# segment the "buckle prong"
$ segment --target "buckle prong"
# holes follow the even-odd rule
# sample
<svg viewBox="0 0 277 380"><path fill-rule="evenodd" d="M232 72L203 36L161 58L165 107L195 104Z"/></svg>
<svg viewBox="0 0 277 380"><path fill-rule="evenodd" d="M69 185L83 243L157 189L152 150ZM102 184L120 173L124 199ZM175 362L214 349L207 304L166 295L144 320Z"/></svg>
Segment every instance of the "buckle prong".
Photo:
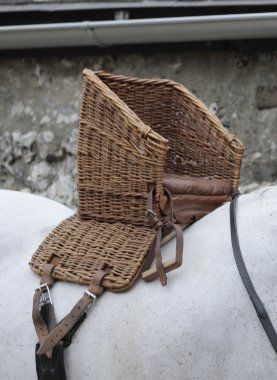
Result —
<svg viewBox="0 0 277 380"><path fill-rule="evenodd" d="M48 303L52 304L52 301L48 284L46 283L44 283L40 285L35 289L41 291L40 306L41 307L43 305L50 304Z"/></svg>
<svg viewBox="0 0 277 380"><path fill-rule="evenodd" d="M152 209L148 209L146 212L146 217L149 218L149 217L153 218L157 216L157 215Z"/></svg>

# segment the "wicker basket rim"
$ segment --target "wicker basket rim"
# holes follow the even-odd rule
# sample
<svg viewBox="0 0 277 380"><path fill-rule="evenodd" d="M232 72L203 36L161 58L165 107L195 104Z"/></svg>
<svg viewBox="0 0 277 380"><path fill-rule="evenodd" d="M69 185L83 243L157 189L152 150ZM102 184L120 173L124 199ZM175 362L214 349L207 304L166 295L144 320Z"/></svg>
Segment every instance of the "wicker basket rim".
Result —
<svg viewBox="0 0 277 380"><path fill-rule="evenodd" d="M126 83L130 82L131 83L143 84L147 83L149 84L164 85L168 85L174 88L174 89L187 97L189 97L192 102L197 105L205 112L205 116L208 120L214 124L214 128L221 132L224 131L224 137L228 142L234 149L237 154L241 155L244 150L244 144L234 135L227 130L226 129L216 115L212 114L204 103L199 99L189 90L183 85L173 80L169 79L151 79L145 78L129 77L122 75L116 75L100 70L92 72L99 78L98 75L104 77L116 79L123 81Z"/></svg>
<svg viewBox="0 0 277 380"><path fill-rule="evenodd" d="M131 108L116 95L92 70L85 68L83 71L83 75L87 77L93 79L94 83L98 83L100 85L105 89L106 93L105 95L113 102L115 106L122 109L126 113L127 111L129 117L138 130L143 136L143 131L146 125L134 112ZM149 132L147 133L147 137L162 143L166 146L168 145L168 140L166 139L160 134L156 132L149 126L146 127L149 127Z"/></svg>

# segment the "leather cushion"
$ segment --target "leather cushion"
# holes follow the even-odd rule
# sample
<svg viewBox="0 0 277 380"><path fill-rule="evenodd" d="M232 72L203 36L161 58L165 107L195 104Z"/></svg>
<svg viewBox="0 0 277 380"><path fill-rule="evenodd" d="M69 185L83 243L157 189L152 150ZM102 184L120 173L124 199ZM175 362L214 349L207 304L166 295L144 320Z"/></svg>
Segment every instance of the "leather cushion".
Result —
<svg viewBox="0 0 277 380"><path fill-rule="evenodd" d="M182 224L189 224L203 217L225 202L230 200L231 189L231 185L228 181L220 179L210 179L202 177L193 177L186 175L169 174L165 173L163 184L170 192L172 196L173 208L175 219ZM168 203L162 202L161 207L164 213L167 214L169 207Z"/></svg>

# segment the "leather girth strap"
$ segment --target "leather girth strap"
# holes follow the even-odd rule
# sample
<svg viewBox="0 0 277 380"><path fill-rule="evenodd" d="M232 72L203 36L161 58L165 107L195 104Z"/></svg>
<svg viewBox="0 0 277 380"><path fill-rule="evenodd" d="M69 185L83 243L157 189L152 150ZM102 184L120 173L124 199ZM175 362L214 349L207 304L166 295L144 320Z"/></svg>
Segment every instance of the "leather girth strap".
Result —
<svg viewBox="0 0 277 380"><path fill-rule="evenodd" d="M86 317L89 309L95 299L102 295L104 290L102 283L105 275L109 273L111 269L103 264L93 277L90 286L84 293L83 297L78 301L69 314L56 324L54 309L50 294L50 289L54 283L52 273L56 263L44 265L40 286L36 289L33 301L33 320L39 342L36 346L36 364L38 380L65 380L66 376L63 359L63 350L70 345L72 336L79 327ZM153 210L153 205L154 187L149 194L147 205L147 211L146 215L149 220L150 224L156 231L156 236L154 240L144 264L142 277L147 281L151 281L159 277L162 285L166 285L167 281L166 273L182 265L183 243L183 232L180 226L176 224L174 219L171 195L167 189L163 189L169 201L170 214L160 219ZM162 262L161 251L162 238L169 233L174 228L176 235L176 255L175 259L164 263ZM149 269L155 257L156 261L156 269Z"/></svg>
<svg viewBox="0 0 277 380"><path fill-rule="evenodd" d="M142 278L146 281L151 281L157 278L159 278L162 285L165 286L167 283L167 278L166 273L175 269L182 265L183 247L183 232L180 225L176 224L173 212L172 198L170 192L164 187L164 192L168 200L170 213L163 218L159 218L153 209L153 204L154 188L153 186L149 194L147 202L147 210L146 215L152 228L156 231L156 236L151 248L148 256L145 261L142 273ZM161 251L162 239L173 229L175 230L176 238L176 254L175 259L163 263L162 260ZM150 268L155 257L156 269Z"/></svg>
<svg viewBox="0 0 277 380"><path fill-rule="evenodd" d="M41 279L40 286L36 289L33 301L33 314L32 312L33 321L39 342L36 346L36 363L37 375L39 380L66 380L66 375L63 360L63 350L71 344L71 340L73 335L80 326L86 317L89 310L92 304L104 291L102 284L105 275L109 273L110 268L106 269L104 265L95 274L88 289L84 293L83 297L79 300L67 316L62 319L57 325L54 310L50 294L50 288L54 285L54 280L52 276L54 265L50 264L45 264Z"/></svg>
<svg viewBox="0 0 277 380"><path fill-rule="evenodd" d="M233 251L236 263L242 280L253 304L260 321L277 355L277 334L272 324L269 316L264 306L256 292L245 265L241 251L239 243L237 228L236 213L236 208L237 204L238 194L236 194L231 203L230 208L230 216L231 238Z"/></svg>

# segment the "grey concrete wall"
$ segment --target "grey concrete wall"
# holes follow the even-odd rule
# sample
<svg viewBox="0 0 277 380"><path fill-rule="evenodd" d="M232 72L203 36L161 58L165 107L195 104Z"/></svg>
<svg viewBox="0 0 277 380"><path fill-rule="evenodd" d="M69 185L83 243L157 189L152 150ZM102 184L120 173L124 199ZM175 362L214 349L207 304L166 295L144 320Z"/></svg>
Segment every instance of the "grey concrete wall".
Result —
<svg viewBox="0 0 277 380"><path fill-rule="evenodd" d="M0 60L0 188L24 190L45 195L73 206L76 202L75 176L76 172L76 160L75 155L78 112L80 102L81 80L81 72L83 68L100 69L120 74L154 78L170 78L182 83L206 103L213 110L226 126L244 142L246 148L241 177L242 190L246 191L262 184L276 182L277 172L277 100L274 87L277 83L277 52L272 51L267 53L215 51L195 52L157 53L79 56L40 58L8 58Z"/></svg>

